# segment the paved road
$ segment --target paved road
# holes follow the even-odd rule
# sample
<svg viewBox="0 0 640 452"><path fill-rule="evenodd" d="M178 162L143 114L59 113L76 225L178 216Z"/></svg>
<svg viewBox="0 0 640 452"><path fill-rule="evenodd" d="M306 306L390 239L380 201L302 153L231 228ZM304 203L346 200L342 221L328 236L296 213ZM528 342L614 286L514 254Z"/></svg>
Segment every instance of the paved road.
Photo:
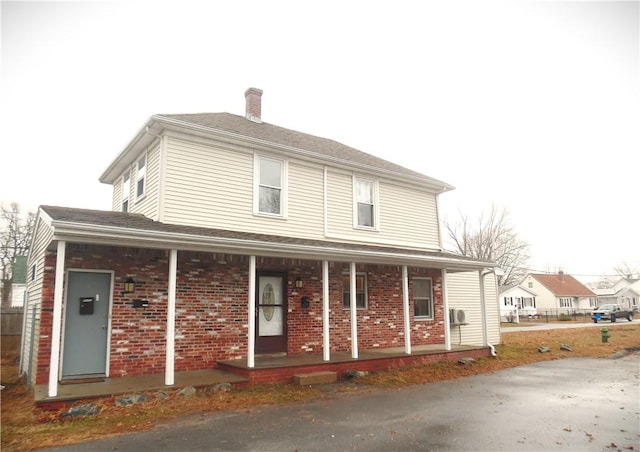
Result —
<svg viewBox="0 0 640 452"><path fill-rule="evenodd" d="M192 415L159 425L152 431L115 437L70 447L51 449L58 451L351 451L399 451L418 450L441 451L608 451L640 449L640 354L631 354L617 359L572 358L543 362L497 372L401 389L366 389L355 394L333 393L331 398L308 403L257 409L248 413L229 412Z"/></svg>
<svg viewBox="0 0 640 452"><path fill-rule="evenodd" d="M523 331L529 331L553 329L575 328L590 327L608 327L606 328L627 325L630 323L635 324L640 324L640 319L635 318L632 322L625 320L618 320L617 322L613 323L606 321L602 321L596 324L592 322L585 323L563 322L555 322L551 323L541 322L521 322L519 326L502 327L500 331L503 333Z"/></svg>

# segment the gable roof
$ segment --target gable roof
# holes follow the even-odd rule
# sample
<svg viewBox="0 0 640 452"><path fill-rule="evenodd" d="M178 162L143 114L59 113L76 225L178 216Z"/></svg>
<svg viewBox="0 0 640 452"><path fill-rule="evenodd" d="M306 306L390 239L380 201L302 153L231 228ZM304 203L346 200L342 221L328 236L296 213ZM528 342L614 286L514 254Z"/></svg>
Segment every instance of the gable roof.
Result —
<svg viewBox="0 0 640 452"><path fill-rule="evenodd" d="M53 240L63 240L73 243L88 243L131 247L160 248L197 251L220 252L248 255L286 257L338 261L353 261L367 263L426 266L464 271L495 267L494 263L469 258L448 252L326 241L253 233L170 224L154 221L140 214L50 206L40 206L39 217L53 229Z"/></svg>
<svg viewBox="0 0 640 452"><path fill-rule="evenodd" d="M596 297L596 294L573 277L570 275L562 273L558 274L530 274L530 276L534 278L549 290L556 296Z"/></svg>
<svg viewBox="0 0 640 452"><path fill-rule="evenodd" d="M249 141L278 149L285 153L303 158L313 159L399 177L426 185L440 192L455 189L450 185L441 181L330 139L320 137L270 124L265 122L257 123L242 116L226 113L199 113L195 114L160 114L152 116L129 144L111 164L100 177L100 182L113 183L138 156L139 148L147 145L167 128L185 130L200 134L210 135L222 139Z"/></svg>
<svg viewBox="0 0 640 452"><path fill-rule="evenodd" d="M525 292L535 297L537 294L531 290L520 285L515 284L513 285L499 286L499 295L503 295L511 291L520 290Z"/></svg>

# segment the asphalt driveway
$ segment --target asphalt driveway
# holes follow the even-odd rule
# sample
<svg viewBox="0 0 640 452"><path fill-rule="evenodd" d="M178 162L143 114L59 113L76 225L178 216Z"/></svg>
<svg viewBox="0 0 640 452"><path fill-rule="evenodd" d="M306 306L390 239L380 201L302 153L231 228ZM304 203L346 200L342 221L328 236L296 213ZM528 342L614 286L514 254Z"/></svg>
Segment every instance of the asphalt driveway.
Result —
<svg viewBox="0 0 640 452"><path fill-rule="evenodd" d="M309 403L255 409L250 412L203 413L181 418L159 425L152 431L110 438L74 446L52 449L58 451L342 451L350 450L377 451L427 450L432 451L581 451L640 450L640 354L636 353L614 359L572 358L538 363L487 374L399 389L374 389L350 393L334 392L331 398Z"/></svg>

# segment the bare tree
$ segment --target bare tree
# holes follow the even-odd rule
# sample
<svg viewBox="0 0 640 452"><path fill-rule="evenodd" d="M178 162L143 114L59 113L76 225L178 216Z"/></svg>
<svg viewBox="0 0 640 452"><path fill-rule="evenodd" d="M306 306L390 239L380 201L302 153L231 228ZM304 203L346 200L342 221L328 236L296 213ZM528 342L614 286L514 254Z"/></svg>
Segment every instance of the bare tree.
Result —
<svg viewBox="0 0 640 452"><path fill-rule="evenodd" d="M444 223L450 240L455 251L465 256L490 261L495 261L504 274L498 275L498 284L503 285L517 284L527 275L526 264L529 258L529 244L519 238L517 233L509 221L507 210L492 206L490 213L486 215L482 215L475 221L470 220L467 216L460 214L459 221L452 223L446 219Z"/></svg>
<svg viewBox="0 0 640 452"><path fill-rule="evenodd" d="M616 274L623 278L630 279L640 278L640 270L639 263L627 262L623 262L613 268Z"/></svg>
<svg viewBox="0 0 640 452"><path fill-rule="evenodd" d="M10 298L11 286L13 278L13 268L16 256L22 256L27 254L29 248L35 222L35 213L29 212L24 216L21 214L19 205L14 202L8 208L2 205L0 209L0 220L1 224L0 235L0 282L2 287L1 294L1 302L2 306L6 306L10 305Z"/></svg>

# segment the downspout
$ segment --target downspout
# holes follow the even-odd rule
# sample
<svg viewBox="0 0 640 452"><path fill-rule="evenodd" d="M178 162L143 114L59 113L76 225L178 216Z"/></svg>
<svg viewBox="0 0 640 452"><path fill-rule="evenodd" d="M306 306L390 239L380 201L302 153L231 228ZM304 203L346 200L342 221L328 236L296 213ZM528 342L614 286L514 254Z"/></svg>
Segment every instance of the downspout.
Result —
<svg viewBox="0 0 640 452"><path fill-rule="evenodd" d="M447 272L444 267L441 271L441 282L443 301L444 316L445 344L445 350L449 351L452 349L451 344L451 333L449 313L448 297L447 282Z"/></svg>
<svg viewBox="0 0 640 452"><path fill-rule="evenodd" d="M483 346L488 346L488 333L487 329L488 327L488 323L486 311L486 300L484 283L484 279L485 273L481 270L478 271L479 277L480 299L481 303L482 323Z"/></svg>

